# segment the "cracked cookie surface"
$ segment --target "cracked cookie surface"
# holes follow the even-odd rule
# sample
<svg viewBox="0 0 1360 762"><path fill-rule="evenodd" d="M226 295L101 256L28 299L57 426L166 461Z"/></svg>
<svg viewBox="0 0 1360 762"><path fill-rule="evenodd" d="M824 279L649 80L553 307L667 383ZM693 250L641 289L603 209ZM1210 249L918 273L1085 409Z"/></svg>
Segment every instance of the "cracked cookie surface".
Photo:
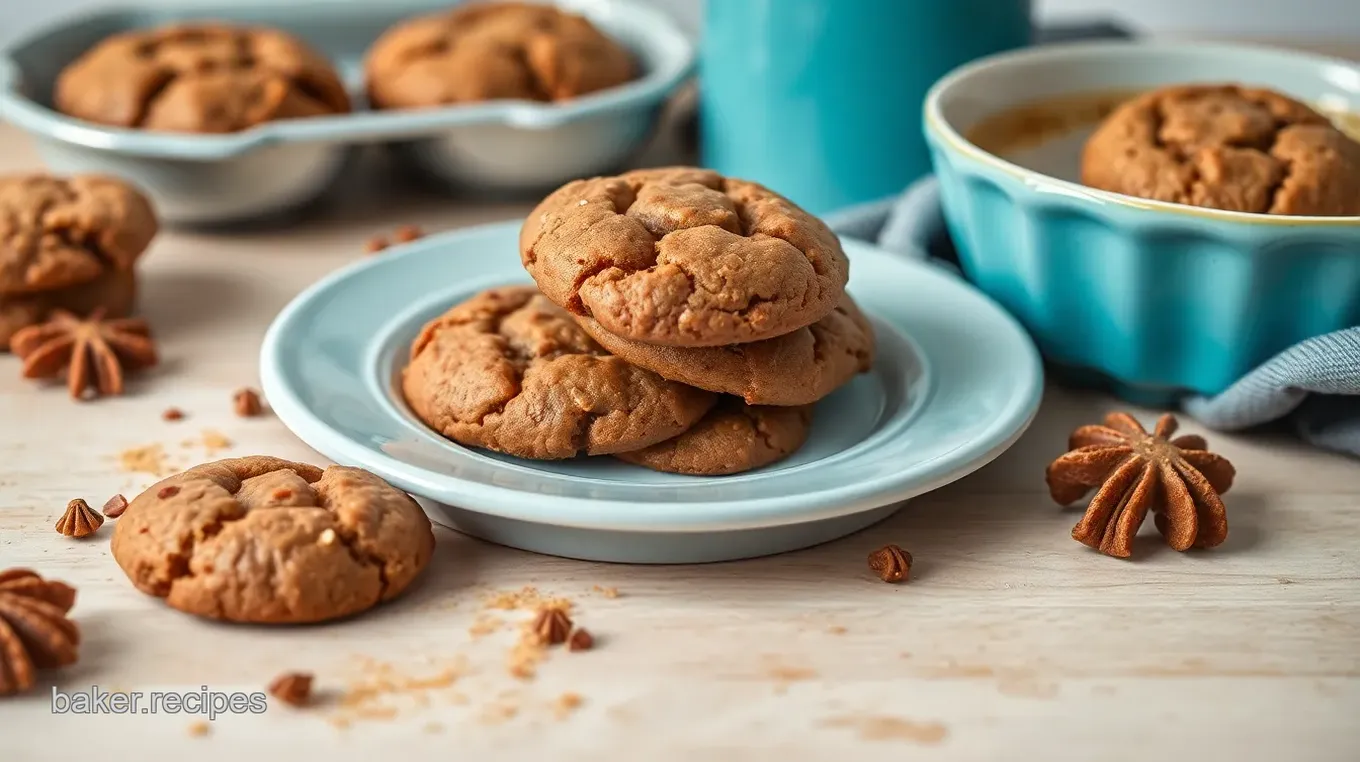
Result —
<svg viewBox="0 0 1360 762"><path fill-rule="evenodd" d="M791 406L816 402L872 366L875 347L872 326L847 294L830 314L812 325L771 339L723 347L668 347L623 339L606 331L598 322L581 316L578 323L607 350L633 364L654 371L663 377L712 391L740 397L749 404Z"/></svg>
<svg viewBox="0 0 1360 762"><path fill-rule="evenodd" d="M476 3L403 22L381 35L365 61L369 100L377 109L408 109L501 99L560 101L619 85L635 78L635 66L631 54L583 17L548 6L514 2Z"/></svg>
<svg viewBox="0 0 1360 762"><path fill-rule="evenodd" d="M676 437L641 450L616 454L617 459L659 471L692 475L730 475L760 468L788 457L805 443L812 424L812 406L783 407L751 406L733 397L725 397L695 426Z"/></svg>
<svg viewBox="0 0 1360 762"><path fill-rule="evenodd" d="M84 318L97 309L103 309L105 318L129 317L135 307L137 291L136 274L130 270L109 270L92 281L72 286L40 292L11 295L0 294L0 352L7 352L12 335L22 329L46 321L54 310L63 310Z"/></svg>
<svg viewBox="0 0 1360 762"><path fill-rule="evenodd" d="M1091 187L1138 197L1230 211L1284 215L1333 216L1360 215L1360 146L1321 114L1299 102L1273 91L1228 85L1195 85L1170 87L1147 93L1122 105L1103 121L1085 145L1082 160L1082 183Z"/></svg>
<svg viewBox="0 0 1360 762"><path fill-rule="evenodd" d="M85 175L66 178L39 174L0 177L0 295L46 291L89 282L110 270L130 270L158 232L158 223L149 201L138 190L116 179L97 175Z"/></svg>
<svg viewBox="0 0 1360 762"><path fill-rule="evenodd" d="M63 113L92 122L126 128L197 133L231 133L270 121L348 112L351 108L348 93L330 62L297 38L270 28L219 23L182 24L116 34L95 45L60 73L55 89L54 104Z"/></svg>
<svg viewBox="0 0 1360 762"><path fill-rule="evenodd" d="M607 454L643 448L680 434L702 418L717 400L713 394L668 380L609 354L564 312L526 285L488 290L456 306L426 325L411 347L411 360L402 375L402 392L416 415L434 430L459 443L532 459L560 459L582 454Z"/></svg>
<svg viewBox="0 0 1360 762"><path fill-rule="evenodd" d="M692 167L632 171L619 176L574 181L553 192L530 214L521 231L520 248L523 262L545 296L576 315L592 317L605 330L624 339L668 346L720 346L768 339L808 326L832 312L844 292L850 265L837 238L821 221L765 187Z"/></svg>
<svg viewBox="0 0 1360 762"><path fill-rule="evenodd" d="M435 544L430 522L412 498L366 470L335 466L321 468L263 456L223 460L198 466L153 485L131 502L116 524L111 546L113 557L139 590L163 598L175 609L210 618L253 623L299 623L323 621L359 613L404 591L427 565Z"/></svg>

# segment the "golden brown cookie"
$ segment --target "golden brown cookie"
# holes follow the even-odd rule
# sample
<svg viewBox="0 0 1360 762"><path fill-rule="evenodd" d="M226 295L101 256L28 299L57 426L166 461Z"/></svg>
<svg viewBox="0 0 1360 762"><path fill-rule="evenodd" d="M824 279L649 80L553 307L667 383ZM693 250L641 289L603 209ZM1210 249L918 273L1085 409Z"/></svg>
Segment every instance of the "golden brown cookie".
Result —
<svg viewBox="0 0 1360 762"><path fill-rule="evenodd" d="M129 270L108 270L92 281L55 290L13 295L0 294L0 352L9 351L9 342L14 333L23 328L45 322L53 311L59 309L84 318L97 309L103 309L107 318L120 318L129 316L135 307L137 291L135 271Z"/></svg>
<svg viewBox="0 0 1360 762"><path fill-rule="evenodd" d="M809 325L831 313L843 294L850 265L836 236L819 219L760 185L693 168L637 170L620 176L574 181L555 191L536 208L522 227L520 245L523 262L545 296L575 314L593 317L605 329L622 338L670 346L717 346L769 339Z"/></svg>
<svg viewBox="0 0 1360 762"><path fill-rule="evenodd" d="M427 324L411 347L411 360L401 377L404 396L417 416L436 431L460 443L533 459L560 459L582 454L607 454L643 448L680 434L700 419L717 400L713 394L669 381L610 355L563 312L528 286L486 290Z"/></svg>
<svg viewBox="0 0 1360 762"><path fill-rule="evenodd" d="M1339 130L1324 116L1305 105L1276 92L1229 85L1190 85L1170 87L1147 93L1124 104L1105 119L1085 145L1082 160L1082 182L1091 187L1144 198L1231 211L1283 215L1336 216L1360 215L1360 145Z"/></svg>
<svg viewBox="0 0 1360 762"><path fill-rule="evenodd" d="M641 450L616 454L615 458L658 471L692 475L730 475L760 468L788 457L803 445L811 428L812 406L784 407L750 406L733 397L724 397L699 423L679 436Z"/></svg>
<svg viewBox="0 0 1360 762"><path fill-rule="evenodd" d="M96 45L60 72L53 99L58 110L83 120L126 128L201 133L226 133L238 131L269 121L348 112L351 104L346 89L329 61L292 35L269 28L212 22L174 25L113 35Z"/></svg>
<svg viewBox="0 0 1360 762"><path fill-rule="evenodd" d="M587 18L544 5L510 2L464 4L452 10L405 21L384 33L372 48L365 63L369 101L376 109L411 109L501 99L560 101L626 83L636 75L632 54L598 30Z"/></svg>
<svg viewBox="0 0 1360 762"><path fill-rule="evenodd" d="M158 482L133 500L117 522L111 544L112 556L139 590L164 599L172 608L210 618L252 623L303 623L354 615L402 593L429 562L435 545L430 522L412 498L365 470L336 466L321 468L257 455L208 463Z"/></svg>
<svg viewBox="0 0 1360 762"><path fill-rule="evenodd" d="M59 289L93 280L109 270L130 270L158 232L158 223L148 200L139 191L117 179L94 175L65 178L36 174L0 177L0 294L18 294Z"/></svg>
<svg viewBox="0 0 1360 762"><path fill-rule="evenodd" d="M598 322L584 317L576 319L586 332L608 350L632 364L655 372L665 378L715 392L739 396L752 405L795 406L816 402L872 366L875 346L872 326L847 294L830 314L810 326L772 339L724 347L667 347L619 338L604 330Z"/></svg>

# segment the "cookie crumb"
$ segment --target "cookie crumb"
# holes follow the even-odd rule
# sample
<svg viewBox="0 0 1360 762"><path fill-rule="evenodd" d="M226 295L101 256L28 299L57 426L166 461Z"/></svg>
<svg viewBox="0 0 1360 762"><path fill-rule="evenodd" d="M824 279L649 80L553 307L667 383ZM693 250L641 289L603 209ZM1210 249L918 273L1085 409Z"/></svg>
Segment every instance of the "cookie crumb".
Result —
<svg viewBox="0 0 1360 762"><path fill-rule="evenodd" d="M565 612L572 610L573 602L566 598L546 596L533 586L526 586L517 591L504 591L496 592L484 597L483 602L484 607L489 609L510 610L555 608Z"/></svg>
<svg viewBox="0 0 1360 762"><path fill-rule="evenodd" d="M236 391L233 396L233 405L235 413L238 417L257 417L262 414L263 408L260 396L257 392L249 388L243 388Z"/></svg>
<svg viewBox="0 0 1360 762"><path fill-rule="evenodd" d="M269 692L274 696L285 703L297 707L306 706L310 701L313 675L309 673L292 672L279 675L269 686Z"/></svg>
<svg viewBox="0 0 1360 762"><path fill-rule="evenodd" d="M186 417L184 413L181 409L174 407L169 407L164 410L161 415L162 420L169 422L173 422L182 420Z"/></svg>
<svg viewBox="0 0 1360 762"><path fill-rule="evenodd" d="M565 612L558 608L543 608L537 615L532 626L534 633L544 645L554 645L566 642L571 632L572 622Z"/></svg>
<svg viewBox="0 0 1360 762"><path fill-rule="evenodd" d="M571 636L567 644L567 650L573 652L589 650L593 648L594 644L593 636L586 630L582 628L578 628Z"/></svg>
<svg viewBox="0 0 1360 762"><path fill-rule="evenodd" d="M199 720L191 723L188 727L188 734L193 737L205 737L211 732L211 728L208 722L203 720Z"/></svg>
<svg viewBox="0 0 1360 762"><path fill-rule="evenodd" d="M331 545L335 543L337 537L335 532L332 528L327 528L321 532L318 540L321 545Z"/></svg>
<svg viewBox="0 0 1360 762"><path fill-rule="evenodd" d="M116 518L122 515L128 506L128 500L121 494L116 494L112 497L104 504L102 511L106 518Z"/></svg>
<svg viewBox="0 0 1360 762"><path fill-rule="evenodd" d="M164 449L159 443L126 449L118 454L121 470L136 473L145 473L157 476L169 476L175 471L167 464Z"/></svg>
<svg viewBox="0 0 1360 762"><path fill-rule="evenodd" d="M427 722L423 727L424 732L434 734L441 733L444 729L441 723L431 721L433 722Z"/></svg>
<svg viewBox="0 0 1360 762"><path fill-rule="evenodd" d="M389 243L385 237L379 236L374 236L367 240L364 247L365 254L372 255L380 252L389 247Z"/></svg>
<svg viewBox="0 0 1360 762"><path fill-rule="evenodd" d="M584 700L580 695L573 692L565 692L558 697L554 703L554 715L559 720L563 719L580 707Z"/></svg>
<svg viewBox="0 0 1360 762"><path fill-rule="evenodd" d="M219 432L210 429L206 429L201 434L202 438L201 443L203 447L207 450L209 454L213 454L218 451L230 448L233 444L231 440Z"/></svg>
<svg viewBox="0 0 1360 762"><path fill-rule="evenodd" d="M612 599L618 598L620 594L617 588L613 587L604 587L597 585L592 589L607 598Z"/></svg>
<svg viewBox="0 0 1360 762"><path fill-rule="evenodd" d="M493 616L483 615L479 615L470 626L468 631L470 636L474 638L479 638L492 633L498 631L505 621Z"/></svg>
<svg viewBox="0 0 1360 762"><path fill-rule="evenodd" d="M423 238L425 234L419 226L413 225L402 225L395 229L393 237L396 242L401 243L408 243Z"/></svg>

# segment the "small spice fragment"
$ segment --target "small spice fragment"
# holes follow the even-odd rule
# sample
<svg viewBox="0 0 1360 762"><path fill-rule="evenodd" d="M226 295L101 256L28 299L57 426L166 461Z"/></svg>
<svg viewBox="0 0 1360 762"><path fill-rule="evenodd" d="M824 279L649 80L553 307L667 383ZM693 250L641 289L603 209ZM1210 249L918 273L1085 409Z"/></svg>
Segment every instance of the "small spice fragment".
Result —
<svg viewBox="0 0 1360 762"><path fill-rule="evenodd" d="M413 225L401 225L395 231L393 237L396 242L401 243L408 243L424 237L424 232L419 226Z"/></svg>
<svg viewBox="0 0 1360 762"><path fill-rule="evenodd" d="M589 632L582 628L578 628L572 634L567 643L567 651L583 651L593 649L594 642L593 638Z"/></svg>
<svg viewBox="0 0 1360 762"><path fill-rule="evenodd" d="M869 568L873 571L885 582L894 583L908 580L912 559L911 554L894 544L889 544L869 555L868 560Z"/></svg>
<svg viewBox="0 0 1360 762"><path fill-rule="evenodd" d="M1195 434L1172 438L1179 425L1174 415L1162 415L1151 434L1128 413L1117 412L1107 415L1102 425L1081 426L1070 435L1067 452L1050 464L1045 474L1052 499L1061 505L1070 505L1097 487L1084 515L1071 532L1074 539L1111 557L1126 558L1132 554L1132 541L1150 509L1154 514L1156 527L1172 549L1209 548L1222 544L1227 535L1226 509L1220 496L1228 491L1237 473L1229 461L1208 451L1206 439Z"/></svg>
<svg viewBox="0 0 1360 762"><path fill-rule="evenodd" d="M257 392L248 388L242 388L234 393L233 398L234 409L237 416L242 417L256 417L261 415L263 410L261 400Z"/></svg>
<svg viewBox="0 0 1360 762"><path fill-rule="evenodd" d="M102 525L105 519L101 514L91 508L85 500L78 498L70 501L63 515L55 525L56 531L65 536L79 539L94 534Z"/></svg>
<svg viewBox="0 0 1360 762"><path fill-rule="evenodd" d="M161 488L157 493L157 497L160 499L167 499L176 495L180 492L180 488L174 485L170 485Z"/></svg>
<svg viewBox="0 0 1360 762"><path fill-rule="evenodd" d="M298 707L306 706L310 700L313 675L309 673L291 672L280 675L269 684L269 692L275 697L287 704Z"/></svg>
<svg viewBox="0 0 1360 762"><path fill-rule="evenodd" d="M103 513L106 518L116 518L122 515L128 506L128 502L122 494L116 494L107 501L103 507Z"/></svg>
<svg viewBox="0 0 1360 762"><path fill-rule="evenodd" d="M364 252L370 255L380 252L389 246L387 239L381 236L374 236L365 243Z"/></svg>
<svg viewBox="0 0 1360 762"><path fill-rule="evenodd" d="M15 568L0 572L0 696L27 691L34 686L38 669L68 666L77 662L80 637L78 626L66 616L75 603L76 590L61 582L46 580L31 570Z"/></svg>
<svg viewBox="0 0 1360 762"><path fill-rule="evenodd" d="M557 608L543 608L538 614L532 625L532 629L540 642L546 645L554 645L566 642L571 632L572 626L572 621L565 612Z"/></svg>
<svg viewBox="0 0 1360 762"><path fill-rule="evenodd" d="M10 341L10 350L23 361L21 376L27 379L55 378L65 371L69 394L73 399L82 400L88 390L96 396L114 396L123 394L125 373L157 365L158 355L147 321L135 318L105 319L102 307L83 319L63 310L54 310L48 322L24 328L13 334Z"/></svg>
<svg viewBox="0 0 1360 762"><path fill-rule="evenodd" d="M178 408L174 407L171 407L166 409L162 412L161 417L164 421L173 422L183 420L185 416L184 412Z"/></svg>

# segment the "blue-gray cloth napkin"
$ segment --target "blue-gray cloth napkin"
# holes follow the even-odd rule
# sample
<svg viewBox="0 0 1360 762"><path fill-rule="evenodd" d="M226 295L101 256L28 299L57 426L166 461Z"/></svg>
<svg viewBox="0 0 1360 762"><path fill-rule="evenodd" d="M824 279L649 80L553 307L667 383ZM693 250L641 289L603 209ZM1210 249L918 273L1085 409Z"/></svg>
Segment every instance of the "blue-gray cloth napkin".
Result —
<svg viewBox="0 0 1360 762"><path fill-rule="evenodd" d="M1184 411L1210 429L1236 431L1278 422L1291 428L1305 441L1326 449L1360 456L1360 326L1305 340L1275 356L1214 397L1192 397L1183 401ZM957 258L942 215L936 180L928 177L912 185L899 197L851 208L827 216L827 221L839 235L864 240L907 257L923 260L959 274Z"/></svg>

